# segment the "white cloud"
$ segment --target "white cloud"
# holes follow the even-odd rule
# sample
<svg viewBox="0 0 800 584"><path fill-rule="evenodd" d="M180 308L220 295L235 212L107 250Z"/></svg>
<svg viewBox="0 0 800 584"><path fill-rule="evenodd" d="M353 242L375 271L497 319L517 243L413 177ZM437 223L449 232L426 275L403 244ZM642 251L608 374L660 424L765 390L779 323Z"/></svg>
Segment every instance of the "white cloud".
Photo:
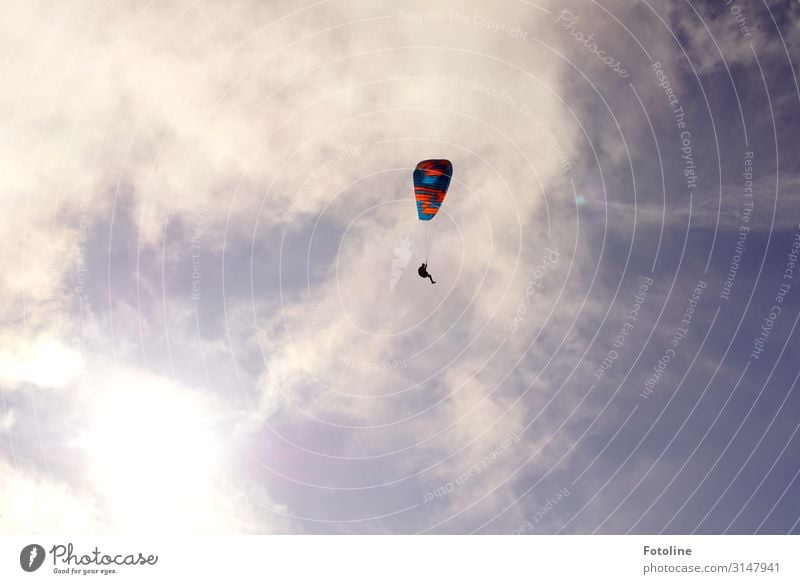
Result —
<svg viewBox="0 0 800 584"><path fill-rule="evenodd" d="M6 336L0 346L0 382L10 389L18 388L24 384L30 384L38 387L59 389L66 385L82 372L85 363L82 354L54 338L43 336L33 340L27 340Z"/></svg>
<svg viewBox="0 0 800 584"><path fill-rule="evenodd" d="M31 385L67 389L58 405L84 417L79 430L66 427L87 472L52 480L14 470L13 496L31 513L22 485L69 509L62 522L126 531L262 532L298 529L275 498L267 471L262 484L227 471L238 444L259 440L266 428L321 423L341 430L341 441L323 445L338 457L372 456L408 447L407 456L386 456L379 481L410 477L408 491L452 480L513 434L521 437L491 468L437 506L430 516L442 521L487 496L451 525L492 515L515 500L521 475L551 469L595 411L581 410L560 430L585 388L569 372L590 376L593 368L579 362L607 307L604 284L590 282L599 266L593 201L577 214L566 165L578 172L594 162L580 124L588 131L610 184L650 130L637 116L619 116L624 133L595 131L594 123L610 125L601 96L621 115L637 105L628 86L555 22L556 15L523 3L442 5L444 19L407 16L435 10L422 5L400 11L390 1L297 6L290 2L152 4L143 10L121 3L84 3L75 12L20 6L0 27L0 40L16 48L3 79L0 116L11 121L0 140L1 195L10 210L0 221L0 237L11 243L0 256L0 291L9 300L1 312L0 381L12 390ZM410 169L421 158L447 156L456 164L453 185L436 227L431 273L440 281L433 287L415 276L422 240L410 205ZM648 65L622 29L595 8L580 4L581 24L610 53L625 59L645 106L663 111L664 93L651 78L635 79ZM692 85L673 38L639 5L614 9L621 22L645 22L636 32L688 102ZM688 36L687 49L702 74L721 65L701 24L685 11L662 7L666 22ZM730 64L749 64L751 53L726 13L708 20ZM641 172L637 219L648 227L663 219L649 175ZM609 185L610 237L631 226L633 207ZM390 294L391 263L399 240L414 239L413 258ZM693 207L692 223L706 227L716 223L716 199L702 192ZM544 247L559 249L559 262L529 294ZM790 180L778 200L780 222L792 217L797 181ZM200 251L201 301L188 299L193 252ZM737 223L734 183L723 192L723 228ZM514 39L477 18L482 14L529 34ZM26 416L15 405L2 424L13 434ZM16 24L29 18L38 33L19 35ZM666 223L686 222L686 211L674 210ZM518 332L510 327L521 306L526 311ZM768 208L762 204L752 222L763 226ZM497 523L519 521L517 509ZM547 415L525 430L547 404ZM615 423L617 412L608 412L602 423ZM571 64L598 84L590 87ZM349 433L348 426L381 428ZM81 335L80 350L67 339ZM334 473L351 474L345 462Z"/></svg>
<svg viewBox="0 0 800 584"><path fill-rule="evenodd" d="M6 411L0 420L0 429L9 432L14 426L16 422L16 415L14 409L7 409Z"/></svg>
<svg viewBox="0 0 800 584"><path fill-rule="evenodd" d="M0 528L0 532L7 535L36 534L64 534L75 535L103 532L107 526L103 521L95 499L91 495L78 493L67 481L54 480L35 471L16 468L6 460L0 458Z"/></svg>

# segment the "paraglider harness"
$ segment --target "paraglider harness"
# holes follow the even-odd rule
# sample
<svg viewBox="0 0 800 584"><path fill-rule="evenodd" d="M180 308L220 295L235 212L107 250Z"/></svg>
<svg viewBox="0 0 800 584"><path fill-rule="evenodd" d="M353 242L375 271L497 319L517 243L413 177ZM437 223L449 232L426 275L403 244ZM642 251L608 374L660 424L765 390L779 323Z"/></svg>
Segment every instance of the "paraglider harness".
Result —
<svg viewBox="0 0 800 584"><path fill-rule="evenodd" d="M418 273L420 277L425 278L430 278L431 282L434 284L436 283L433 279L431 275L427 272L427 263L422 263L420 267L418 269Z"/></svg>

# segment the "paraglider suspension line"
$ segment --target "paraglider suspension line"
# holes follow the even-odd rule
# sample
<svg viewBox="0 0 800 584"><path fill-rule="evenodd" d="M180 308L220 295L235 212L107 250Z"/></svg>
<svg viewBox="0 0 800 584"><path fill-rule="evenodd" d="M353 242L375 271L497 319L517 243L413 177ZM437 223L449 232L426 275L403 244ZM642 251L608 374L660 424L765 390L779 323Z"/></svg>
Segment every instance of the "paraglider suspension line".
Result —
<svg viewBox="0 0 800 584"><path fill-rule="evenodd" d="M432 247L432 241L433 243L435 229L432 221L428 221L423 224L424 234L424 253L425 263L428 264Z"/></svg>
<svg viewBox="0 0 800 584"><path fill-rule="evenodd" d="M430 224L426 224L424 228L425 232L424 247L424 257L426 265L429 261L430 249L430 237L431 233Z"/></svg>

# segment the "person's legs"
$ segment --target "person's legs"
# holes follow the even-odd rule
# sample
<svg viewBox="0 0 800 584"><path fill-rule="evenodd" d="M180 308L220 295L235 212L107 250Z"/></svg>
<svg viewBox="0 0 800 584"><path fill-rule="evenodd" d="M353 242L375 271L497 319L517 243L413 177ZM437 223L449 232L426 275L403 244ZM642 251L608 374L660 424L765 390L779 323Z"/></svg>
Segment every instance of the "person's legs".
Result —
<svg viewBox="0 0 800 584"><path fill-rule="evenodd" d="M431 275L429 273L428 277L431 281L433 285L434 284L436 283L433 279Z"/></svg>

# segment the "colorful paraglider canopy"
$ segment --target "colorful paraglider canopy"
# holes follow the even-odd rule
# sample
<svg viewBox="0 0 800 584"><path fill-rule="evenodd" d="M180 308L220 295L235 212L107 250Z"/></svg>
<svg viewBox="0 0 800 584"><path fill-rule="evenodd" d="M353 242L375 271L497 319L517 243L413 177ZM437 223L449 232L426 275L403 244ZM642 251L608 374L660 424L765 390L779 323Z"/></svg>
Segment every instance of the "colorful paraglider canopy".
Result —
<svg viewBox="0 0 800 584"><path fill-rule="evenodd" d="M438 159L419 161L413 173L413 180L418 216L420 220L427 221L433 218L437 213L445 197L452 175L452 163L448 160Z"/></svg>

